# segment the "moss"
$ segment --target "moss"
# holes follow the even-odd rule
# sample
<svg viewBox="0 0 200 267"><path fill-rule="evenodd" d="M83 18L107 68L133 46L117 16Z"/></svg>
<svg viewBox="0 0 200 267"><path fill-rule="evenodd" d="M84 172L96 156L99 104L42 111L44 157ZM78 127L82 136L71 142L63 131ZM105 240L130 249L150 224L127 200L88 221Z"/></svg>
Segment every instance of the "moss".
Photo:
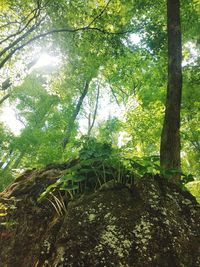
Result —
<svg viewBox="0 0 200 267"><path fill-rule="evenodd" d="M138 224L136 224L136 225L133 232L135 236L136 247L136 251L137 249L139 253L144 254L147 249L149 242L151 239L152 238L151 233L151 229L153 225L149 220L148 216L142 216Z"/></svg>

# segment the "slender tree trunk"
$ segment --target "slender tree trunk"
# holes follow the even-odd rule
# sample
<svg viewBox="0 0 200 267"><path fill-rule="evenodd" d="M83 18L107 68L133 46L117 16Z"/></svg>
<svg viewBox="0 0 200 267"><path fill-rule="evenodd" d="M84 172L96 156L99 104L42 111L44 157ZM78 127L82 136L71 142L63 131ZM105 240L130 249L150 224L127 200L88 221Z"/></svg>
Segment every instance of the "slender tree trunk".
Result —
<svg viewBox="0 0 200 267"><path fill-rule="evenodd" d="M81 108L83 101L85 98L88 92L91 79L90 81L86 81L85 84L84 88L79 98L78 102L72 115L71 119L70 128L68 125L66 130L65 130L63 143L62 146L64 150L66 146L69 141L72 131L73 130L75 121L81 109Z"/></svg>
<svg viewBox="0 0 200 267"><path fill-rule="evenodd" d="M97 92L96 101L95 108L92 120L91 122L91 116L89 116L88 132L87 135L90 136L91 132L95 122L97 114L98 105L99 101L100 85L98 85L97 88Z"/></svg>
<svg viewBox="0 0 200 267"><path fill-rule="evenodd" d="M163 169L176 169L180 170L181 166L180 157L180 109L181 105L182 85L182 69L181 65L182 61L181 29L180 18L180 0L167 0L167 22L168 44L168 85L167 92L166 107L163 128L161 137L160 156L160 164ZM174 175L172 180L177 181L179 175Z"/></svg>

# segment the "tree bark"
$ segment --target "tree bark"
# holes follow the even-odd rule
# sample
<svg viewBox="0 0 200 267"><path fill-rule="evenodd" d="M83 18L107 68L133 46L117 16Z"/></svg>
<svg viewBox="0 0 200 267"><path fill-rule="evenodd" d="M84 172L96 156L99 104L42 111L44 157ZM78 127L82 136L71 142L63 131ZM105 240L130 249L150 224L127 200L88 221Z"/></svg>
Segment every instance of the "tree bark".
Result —
<svg viewBox="0 0 200 267"><path fill-rule="evenodd" d="M80 111L83 101L87 94L89 89L90 82L91 80L90 81L86 81L85 84L84 89L81 94L80 96L77 104L71 118L71 124L69 128L69 125L65 131L64 135L65 135L62 146L63 146L63 149L65 149L67 144L69 141L71 134L72 131L74 126L75 121Z"/></svg>
<svg viewBox="0 0 200 267"><path fill-rule="evenodd" d="M97 114L98 105L99 101L100 85L98 85L97 88L97 92L96 101L95 108L92 120L92 121L91 123L90 116L89 117L88 131L87 135L90 136L91 132L95 122Z"/></svg>
<svg viewBox="0 0 200 267"><path fill-rule="evenodd" d="M182 53L181 34L180 11L180 0L167 0L167 22L168 44L168 82L165 114L163 128L161 137L160 156L160 160L161 168L165 169L175 169L180 170L181 166L180 153L180 110L181 106L182 84L182 69L181 65L182 61ZM180 175L175 174L172 178L176 183Z"/></svg>

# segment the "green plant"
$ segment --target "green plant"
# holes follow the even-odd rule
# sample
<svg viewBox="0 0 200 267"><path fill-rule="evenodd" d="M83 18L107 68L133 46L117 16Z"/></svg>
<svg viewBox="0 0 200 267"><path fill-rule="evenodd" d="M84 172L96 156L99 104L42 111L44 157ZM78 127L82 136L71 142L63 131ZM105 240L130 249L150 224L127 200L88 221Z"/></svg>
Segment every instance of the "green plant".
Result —
<svg viewBox="0 0 200 267"><path fill-rule="evenodd" d="M159 164L159 156L155 155L154 156L144 157L135 157L126 159L129 163L133 171L137 173L139 176L143 176L146 173L150 173L154 174L158 173L160 169Z"/></svg>
<svg viewBox="0 0 200 267"><path fill-rule="evenodd" d="M93 191L98 189L111 180L113 180L115 184L122 183L120 184L125 184L129 181L131 184L133 176L129 168L125 166L125 162L120 161L120 151L116 149L112 148L111 144L98 142L95 138L82 137L76 144L80 147L79 154L77 164L63 171L62 175L59 178L54 184L49 185L43 193L39 196L38 200L40 201L57 190L65 192L72 200L76 196L78 196L88 191ZM61 207L59 201L55 197L55 195L53 195L55 205L58 210L57 212L60 213Z"/></svg>

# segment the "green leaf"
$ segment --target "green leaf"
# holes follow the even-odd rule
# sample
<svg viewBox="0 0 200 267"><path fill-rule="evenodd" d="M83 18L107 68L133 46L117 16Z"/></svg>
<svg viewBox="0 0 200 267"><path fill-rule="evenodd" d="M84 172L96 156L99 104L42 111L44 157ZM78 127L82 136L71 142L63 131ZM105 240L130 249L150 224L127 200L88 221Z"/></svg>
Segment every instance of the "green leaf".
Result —
<svg viewBox="0 0 200 267"><path fill-rule="evenodd" d="M73 185L68 185L65 187L61 187L60 190L70 190L68 191L79 189L79 186L75 184Z"/></svg>
<svg viewBox="0 0 200 267"><path fill-rule="evenodd" d="M84 176L79 176L81 175L73 177L73 181L76 182L81 182L86 180L87 178Z"/></svg>

